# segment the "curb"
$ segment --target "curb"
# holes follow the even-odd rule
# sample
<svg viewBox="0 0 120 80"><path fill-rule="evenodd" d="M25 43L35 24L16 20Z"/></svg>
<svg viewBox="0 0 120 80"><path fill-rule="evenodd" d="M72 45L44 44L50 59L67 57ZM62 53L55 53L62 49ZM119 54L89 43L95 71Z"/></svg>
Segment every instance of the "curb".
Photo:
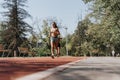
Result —
<svg viewBox="0 0 120 80"><path fill-rule="evenodd" d="M78 61L71 62L64 65L58 66L54 68L48 69L44 71L42 71L35 73L22 77L15 79L16 80L41 80L57 72L63 71L64 70L75 64L80 61L82 60L76 60Z"/></svg>

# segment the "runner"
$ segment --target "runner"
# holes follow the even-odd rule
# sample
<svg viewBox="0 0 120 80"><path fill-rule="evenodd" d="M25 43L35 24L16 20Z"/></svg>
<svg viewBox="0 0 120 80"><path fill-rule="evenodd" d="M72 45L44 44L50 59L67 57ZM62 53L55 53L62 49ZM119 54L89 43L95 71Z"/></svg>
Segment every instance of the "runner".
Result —
<svg viewBox="0 0 120 80"><path fill-rule="evenodd" d="M59 29L58 28L55 22L54 21L50 30L50 34L51 44L51 56L54 60L54 51L55 47L57 51L57 54L59 54L58 49L58 35L60 35Z"/></svg>

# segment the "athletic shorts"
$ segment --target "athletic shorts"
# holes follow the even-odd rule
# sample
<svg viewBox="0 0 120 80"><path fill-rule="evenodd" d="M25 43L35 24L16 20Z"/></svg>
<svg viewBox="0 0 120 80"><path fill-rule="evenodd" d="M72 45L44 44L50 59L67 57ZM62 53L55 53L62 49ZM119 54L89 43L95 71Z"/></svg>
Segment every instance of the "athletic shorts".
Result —
<svg viewBox="0 0 120 80"><path fill-rule="evenodd" d="M59 37L51 37L51 42L57 42L58 38Z"/></svg>

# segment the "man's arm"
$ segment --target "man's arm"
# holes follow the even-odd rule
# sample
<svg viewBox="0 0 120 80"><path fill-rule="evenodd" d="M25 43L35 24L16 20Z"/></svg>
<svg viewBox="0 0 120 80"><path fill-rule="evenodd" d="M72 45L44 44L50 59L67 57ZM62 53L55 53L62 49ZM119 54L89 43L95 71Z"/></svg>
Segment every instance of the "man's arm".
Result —
<svg viewBox="0 0 120 80"><path fill-rule="evenodd" d="M60 35L60 32L58 28L57 29L57 35Z"/></svg>
<svg viewBox="0 0 120 80"><path fill-rule="evenodd" d="M49 37L51 37L51 33L52 33L50 28Z"/></svg>

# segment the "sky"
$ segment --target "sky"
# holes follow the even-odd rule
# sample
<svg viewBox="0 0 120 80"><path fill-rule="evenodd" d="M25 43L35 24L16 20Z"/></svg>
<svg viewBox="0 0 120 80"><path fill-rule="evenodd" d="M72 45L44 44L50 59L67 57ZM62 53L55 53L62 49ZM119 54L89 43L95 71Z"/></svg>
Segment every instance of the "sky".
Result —
<svg viewBox="0 0 120 80"><path fill-rule="evenodd" d="M31 16L32 16L33 20L29 19L31 18L27 19L26 20L28 24L33 24L32 21L36 19L36 18L41 20L41 23L43 19L55 17L58 21L59 22L64 26L68 28L67 32L70 34L74 33L75 28L76 30L78 20L80 20L81 19L81 15L82 15L82 19L83 19L87 13L87 4L86 6L82 0L28 0L28 2L26 4L28 7L25 8ZM64 29L61 29L62 32L63 30L62 34L64 35L65 31ZM3 10L0 5L0 12ZM0 20L2 20L2 17L0 13L0 19L1 18ZM0 0L0 4L4 1L2 0ZM37 29L38 28L34 29L37 30Z"/></svg>

